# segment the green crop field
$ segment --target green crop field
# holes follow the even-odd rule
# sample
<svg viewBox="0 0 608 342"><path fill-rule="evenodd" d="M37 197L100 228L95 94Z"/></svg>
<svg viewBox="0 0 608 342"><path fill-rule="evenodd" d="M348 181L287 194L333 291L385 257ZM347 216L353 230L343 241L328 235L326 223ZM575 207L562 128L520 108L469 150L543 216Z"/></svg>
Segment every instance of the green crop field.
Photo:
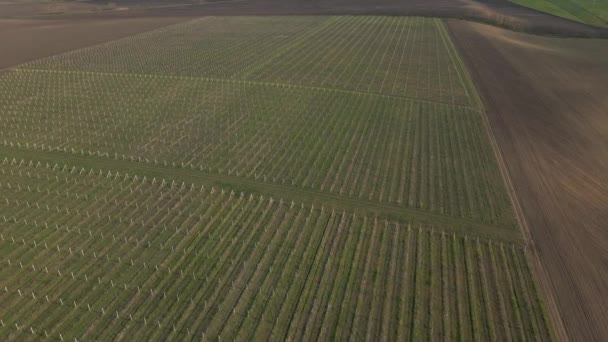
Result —
<svg viewBox="0 0 608 342"><path fill-rule="evenodd" d="M439 227L404 224L298 203L153 178L64 165L4 159L2 166L1 246L3 322L8 327L32 328L34 334L100 340L119 337L139 340L213 336L229 339L357 339L378 336L406 339L456 338L488 340L500 336L531 339L544 336L546 328L522 251L517 245L462 237L447 233ZM11 329L1 329L2 339L10 339L21 332Z"/></svg>
<svg viewBox="0 0 608 342"><path fill-rule="evenodd" d="M63 150L69 153L103 156L114 159L135 159L150 163L193 168L209 172L239 176L270 183L293 186L424 209L460 217L475 218L492 224L513 225L509 204L490 148L486 143L479 111L474 108L335 90L315 89L233 81L215 81L174 77L70 72L15 70L4 76L0 88L3 94L0 107L5 114L0 120L3 143L42 149Z"/></svg>
<svg viewBox="0 0 608 342"><path fill-rule="evenodd" d="M460 104L470 104L476 101L472 86L466 77L443 25L438 19L383 17L214 17L204 18L41 60L22 67L32 69L156 75L168 75L233 80L245 80L385 94Z"/></svg>
<svg viewBox="0 0 608 342"><path fill-rule="evenodd" d="M220 340L551 340L551 328L526 259L527 250L484 125L483 107L441 20L409 17L344 17L217 17L203 18L25 64L0 74L0 325L0 340L51 338L55 340Z"/></svg>
<svg viewBox="0 0 608 342"><path fill-rule="evenodd" d="M514 0L515 3L541 11L562 17L589 24L600 26L608 26L608 0Z"/></svg>

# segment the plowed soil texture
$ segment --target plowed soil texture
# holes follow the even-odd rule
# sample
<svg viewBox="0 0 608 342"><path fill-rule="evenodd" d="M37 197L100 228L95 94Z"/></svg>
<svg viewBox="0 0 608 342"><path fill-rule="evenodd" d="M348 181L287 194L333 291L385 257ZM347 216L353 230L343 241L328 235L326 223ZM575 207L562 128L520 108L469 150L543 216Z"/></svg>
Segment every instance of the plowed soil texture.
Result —
<svg viewBox="0 0 608 342"><path fill-rule="evenodd" d="M514 187L515 196L521 208L524 231L529 234L530 246L539 262L531 261L547 296L548 307L560 337L578 341L606 341L608 337L608 225L608 96L608 41L595 40L547 38L515 33L484 25L453 20L448 23L452 35L472 74L483 99L491 129L503 158L508 177Z"/></svg>
<svg viewBox="0 0 608 342"><path fill-rule="evenodd" d="M185 17L138 17L136 18L103 18L97 19L59 18L50 20L32 19L0 19L0 27L0 70L22 63L71 50L93 45L153 29L189 19Z"/></svg>

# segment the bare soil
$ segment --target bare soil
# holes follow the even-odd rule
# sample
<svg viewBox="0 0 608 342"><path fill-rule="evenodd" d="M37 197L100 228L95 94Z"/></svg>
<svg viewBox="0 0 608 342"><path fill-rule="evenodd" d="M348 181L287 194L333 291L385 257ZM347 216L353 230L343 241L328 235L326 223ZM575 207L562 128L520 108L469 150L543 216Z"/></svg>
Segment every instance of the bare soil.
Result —
<svg viewBox="0 0 608 342"><path fill-rule="evenodd" d="M99 10L108 7L101 4L96 4L84 2L52 2L18 1L0 1L0 17L4 18L11 17L17 17L37 15L49 15L67 13L85 12Z"/></svg>
<svg viewBox="0 0 608 342"><path fill-rule="evenodd" d="M12 66L59 53L104 42L186 20L186 17L157 17L147 18L143 17L131 18L114 18L82 19L68 18L47 20L33 19L0 19L0 70Z"/></svg>
<svg viewBox="0 0 608 342"><path fill-rule="evenodd" d="M580 341L608 341L608 224L608 81L608 41L597 40L545 38L516 33L485 25L449 19L448 25L456 43L469 67L482 97L493 134L497 141L523 212L525 227L529 228L531 255L538 255L539 264L532 263L543 287L549 290L548 306L559 338Z"/></svg>

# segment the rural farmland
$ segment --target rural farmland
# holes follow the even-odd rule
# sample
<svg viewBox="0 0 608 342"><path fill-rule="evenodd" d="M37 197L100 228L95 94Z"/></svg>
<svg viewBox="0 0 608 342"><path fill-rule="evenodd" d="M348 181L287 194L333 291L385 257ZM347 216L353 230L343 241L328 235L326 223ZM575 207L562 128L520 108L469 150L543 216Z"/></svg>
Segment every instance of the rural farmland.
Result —
<svg viewBox="0 0 608 342"><path fill-rule="evenodd" d="M549 13L558 16L571 19L577 21L600 26L608 26L608 2L605 1L589 0L574 1L568 0L548 1L544 0L517 0L515 2L525 6Z"/></svg>
<svg viewBox="0 0 608 342"><path fill-rule="evenodd" d="M18 43L0 73L0 331L0 340L105 341L115 340L278 341L426 341L563 340L585 335L564 310L569 307L552 282L558 273L548 263L542 232L547 230L529 199L525 180L535 175L516 170L522 157L510 150L511 136L524 145L532 135L526 128L501 130L488 80L478 75L488 61L472 59L468 23L427 14L441 3L429 2L418 17L387 0L373 11L355 0L350 8L334 1L318 7L268 1L165 5L156 2L134 6L67 5L52 19L45 9L25 17L22 12L42 7L10 5L19 14L0 21L34 33L42 22L58 32L78 23L87 30L114 22L117 30L23 56ZM543 14L530 27L540 32L557 27L574 35L601 36L603 30ZM483 18L510 18L494 23L508 28L531 11L513 4L500 9L458 13L487 13ZM527 161L531 166L544 159L538 156ZM491 81L508 89L499 76ZM520 38L501 36L509 44ZM441 17L459 9L454 4ZM592 338L599 334L590 322ZM239 15L248 8L256 15Z"/></svg>
<svg viewBox="0 0 608 342"><path fill-rule="evenodd" d="M293 186L424 209L459 217L475 218L487 223L515 227L510 206L483 127L476 96L452 46L447 42L443 25L440 21L417 18L394 19L374 18L370 20L393 30L413 30L412 36L432 36L437 41L429 47L412 38L411 46L381 45L385 50L355 42L343 49L353 55L338 52L332 57L331 71L349 84L364 82L370 91L353 90L337 85L325 85L313 74L309 86L281 81L279 73L268 81L239 79L225 71L256 68L248 58L231 59L231 54L225 51L225 27L235 27L245 36L260 37L258 45L245 38L235 40L245 49L265 46L275 41L265 37L269 26L279 31L287 19L239 18L194 21L24 65L5 75L2 82L4 116L2 120L7 133L4 143L42 150L62 150L69 153L197 169L207 172L241 176L264 182ZM223 68L209 63L188 63L198 53L194 48L209 42L227 56L208 57L226 64ZM408 59L412 54L425 56L428 67L412 66ZM357 70L369 70L369 78L378 80L375 88L364 77L356 81ZM376 50L378 66L364 65L365 55ZM325 21L362 21L364 26L370 18L327 18ZM209 38L181 32L207 31L208 25L219 32L211 31ZM312 44L311 33L302 28L302 44ZM292 56L279 56L273 66L291 60ZM145 49L153 41L160 54ZM149 64L133 61L152 55ZM302 18L304 28L316 19ZM180 65L188 68L183 70L166 70ZM61 120L49 119L49 113L55 113ZM335 46L330 42L321 42L319 46ZM396 88L407 93L395 96ZM90 59L105 57L98 63ZM435 96L437 101L422 100ZM216 53L209 47L204 53ZM304 50L320 50L309 46ZM173 53L176 44L180 53ZM249 27L260 28L257 33Z"/></svg>
<svg viewBox="0 0 608 342"><path fill-rule="evenodd" d="M529 291L532 281L520 245L457 235L438 227L410 223L402 224L323 207L309 207L299 203L154 178L31 161L4 160L1 171L3 176L2 237L3 279L6 326L33 329L35 334L97 340L118 337L144 339L199 338L205 336L242 339L259 338L353 339L378 337L403 339L434 338L490 339L499 336L541 340L549 334L536 291ZM2 329L3 339L14 337L20 330Z"/></svg>

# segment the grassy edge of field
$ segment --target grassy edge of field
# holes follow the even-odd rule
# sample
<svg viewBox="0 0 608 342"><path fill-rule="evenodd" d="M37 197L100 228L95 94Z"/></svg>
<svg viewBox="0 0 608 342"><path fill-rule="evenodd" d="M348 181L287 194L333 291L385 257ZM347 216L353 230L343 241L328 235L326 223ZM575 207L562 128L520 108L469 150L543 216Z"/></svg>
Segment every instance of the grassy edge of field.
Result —
<svg viewBox="0 0 608 342"><path fill-rule="evenodd" d="M229 190L274 197L289 201L299 202L316 206L326 206L339 210L348 210L359 215L376 216L403 223L414 221L420 223L432 226L440 226L459 235L467 235L490 239L497 239L520 244L524 242L519 231L507 228L492 226L467 219L447 216L412 208L406 208L384 203L314 191L288 186L272 184L237 176L210 173L195 169L155 165L136 161L120 160L104 157L91 157L63 152L53 151L42 151L23 148L0 146L0 160L4 159L20 161L20 160L62 165L73 167L89 169L100 169L107 173L108 171L135 174L141 176L161 178L207 186L214 186Z"/></svg>
<svg viewBox="0 0 608 342"><path fill-rule="evenodd" d="M569 341L568 336L553 292L550 285L547 273L540 260L530 232L530 228L524 215L523 210L507 168L505 160L495 135L493 131L482 98L476 90L477 88L466 63L460 57L461 53L460 48L448 30L445 31L457 52L458 59L467 75L470 82L474 87L476 96L479 101L480 114L486 131L489 142L493 151L504 182L507 193L512 204L513 210L524 240L526 246L525 251L526 260L531 272L535 286L534 290L537 294L540 309L543 318L549 326L550 340L555 341ZM445 19L442 26L445 27Z"/></svg>
<svg viewBox="0 0 608 342"><path fill-rule="evenodd" d="M466 91L468 96L472 102L472 106L479 112L483 112L483 104L466 66L462 60L459 52L446 29L445 21L440 19L435 19L438 30L442 39L442 41L446 48L450 53L452 59L457 67L458 75L463 87Z"/></svg>
<svg viewBox="0 0 608 342"><path fill-rule="evenodd" d="M512 0L512 2L519 5L524 7L529 8L550 14L560 17L568 19L579 22L584 22L582 20L571 13L567 11L558 5L544 0Z"/></svg>
<svg viewBox="0 0 608 342"><path fill-rule="evenodd" d="M553 2L545 0L511 0L512 2L521 6L529 8L552 15L582 23L602 27L608 27L608 20L606 20L592 12L594 10L587 7L589 6L584 6L569 0L561 0Z"/></svg>

